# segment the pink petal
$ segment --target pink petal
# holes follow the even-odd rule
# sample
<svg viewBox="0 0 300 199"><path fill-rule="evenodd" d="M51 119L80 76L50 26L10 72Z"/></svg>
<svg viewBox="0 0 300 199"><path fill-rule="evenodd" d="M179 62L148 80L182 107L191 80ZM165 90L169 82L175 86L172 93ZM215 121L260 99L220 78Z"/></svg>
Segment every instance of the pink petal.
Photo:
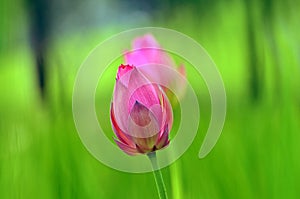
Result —
<svg viewBox="0 0 300 199"><path fill-rule="evenodd" d="M137 37L137 38L133 40L132 47L135 48L152 47L160 47L158 43L154 37L150 34L146 34L146 35L139 37Z"/></svg>
<svg viewBox="0 0 300 199"><path fill-rule="evenodd" d="M129 97L130 95L128 107L130 111L135 103L137 101L141 103L149 109L149 108L155 104L159 104L159 100L157 90L158 85L154 84L151 84L149 80L141 73L135 68L131 71L131 76L129 80L128 87Z"/></svg>
<svg viewBox="0 0 300 199"><path fill-rule="evenodd" d="M147 108L143 105L137 101L136 100L135 104L132 109L130 113L130 116L131 118L134 122L136 124L143 127L148 125L151 122L150 113L149 109Z"/></svg>
<svg viewBox="0 0 300 199"><path fill-rule="evenodd" d="M160 104L157 104L153 105L150 109L151 113L152 112L158 123L160 131L162 129L163 119L163 110L161 105Z"/></svg>
<svg viewBox="0 0 300 199"><path fill-rule="evenodd" d="M127 65L125 65L121 64L118 69L117 76L117 80L118 80L124 75L128 72L133 69L133 66Z"/></svg>
<svg viewBox="0 0 300 199"><path fill-rule="evenodd" d="M145 138L145 140L142 140L147 142L147 145L142 146L145 148L149 148L153 147L155 138L152 137L157 135L159 132L159 125L157 119L153 113L146 107L142 104L138 102L136 102L133 108L132 108L128 122L128 129L131 135L133 140L136 141L134 138Z"/></svg>
<svg viewBox="0 0 300 199"><path fill-rule="evenodd" d="M113 100L112 106L115 117L116 122L122 130L124 132L128 132L127 124L129 112L128 109L128 101L129 99L128 94L128 90L122 82L117 80L115 86Z"/></svg>
<svg viewBox="0 0 300 199"><path fill-rule="evenodd" d="M186 82L181 80L176 79L173 75L168 76L163 73L160 67L151 67L154 65L161 65L169 67L176 69L176 65L173 59L168 53L164 51L154 37L150 33L145 35L137 38L133 40L132 47L132 51L126 53L124 57L125 57L125 63L134 65L139 68L143 66L148 65L149 66L144 67L142 72L146 75L149 80L163 82L163 84L166 88L165 90L172 88L176 93L178 98L181 99L184 94L186 86ZM182 65L177 68L178 72L186 78L186 74L185 67Z"/></svg>
<svg viewBox="0 0 300 199"><path fill-rule="evenodd" d="M162 109L163 114L162 119L162 125L165 129L166 124L169 130L170 129L172 128L173 120L173 116L172 107L168 99L164 93L162 93L161 102L161 106L163 110ZM164 129L160 129L163 131L161 131L160 135L160 137L163 132L164 134Z"/></svg>
<svg viewBox="0 0 300 199"><path fill-rule="evenodd" d="M130 138L130 136L124 133L120 128L117 122L116 123L114 112L112 107L114 106L112 104L111 107L111 114L110 112L112 126L115 133L119 140L124 143L132 147L136 146L135 145L134 143Z"/></svg>
<svg viewBox="0 0 300 199"><path fill-rule="evenodd" d="M115 139L116 144L126 153L129 155L136 155L140 152L136 149L138 148L134 148L127 145Z"/></svg>
<svg viewBox="0 0 300 199"><path fill-rule="evenodd" d="M163 132L156 142L155 146L156 146L157 149L160 149L168 145L169 143L169 139L168 141L169 135L169 130L168 125L166 125L164 130Z"/></svg>
<svg viewBox="0 0 300 199"><path fill-rule="evenodd" d="M125 65L121 64L118 69L116 80L120 82L126 87L128 87L128 83L131 75L131 73L134 68L134 66L129 65Z"/></svg>
<svg viewBox="0 0 300 199"><path fill-rule="evenodd" d="M176 69L161 65L149 64L151 65L145 65L138 68L138 69L149 81L154 82L160 85L163 87L165 92L167 93L171 91L176 94L176 95L180 100L184 95L184 93L186 89L186 73L185 68L182 64L179 68Z"/></svg>
<svg viewBox="0 0 300 199"><path fill-rule="evenodd" d="M132 64L138 67L145 64L151 64L151 63L167 65L174 68L175 64L171 57L163 50L155 39L151 34L146 34L145 36L139 37L134 40L132 45L133 51L131 52L127 52L125 55L125 63L130 64Z"/></svg>

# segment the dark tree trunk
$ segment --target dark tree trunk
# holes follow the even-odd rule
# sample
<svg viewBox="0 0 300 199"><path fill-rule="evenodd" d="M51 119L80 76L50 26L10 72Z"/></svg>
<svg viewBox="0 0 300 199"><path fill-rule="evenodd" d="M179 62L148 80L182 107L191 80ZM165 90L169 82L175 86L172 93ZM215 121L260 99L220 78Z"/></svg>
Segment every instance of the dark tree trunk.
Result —
<svg viewBox="0 0 300 199"><path fill-rule="evenodd" d="M30 30L31 44L33 49L37 79L38 88L39 88L41 96L44 100L46 91L47 83L47 69L46 64L47 66L46 56L49 39L50 33L50 18L51 20L50 11L50 0L27 0L27 5L29 13L30 21Z"/></svg>

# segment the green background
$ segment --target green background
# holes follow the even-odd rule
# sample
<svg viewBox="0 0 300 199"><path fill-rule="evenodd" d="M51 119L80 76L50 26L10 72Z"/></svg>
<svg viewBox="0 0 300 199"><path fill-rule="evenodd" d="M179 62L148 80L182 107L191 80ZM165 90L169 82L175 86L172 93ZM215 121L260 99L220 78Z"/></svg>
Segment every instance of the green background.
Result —
<svg viewBox="0 0 300 199"><path fill-rule="evenodd" d="M199 100L201 115L199 132L193 143L184 155L173 164L162 170L170 198L179 199L183 198L194 199L235 198L239 199L266 198L276 199L300 197L299 183L300 177L299 145L300 111L300 30L299 14L300 2L288 0L246 1L238 0L220 1L156 1L144 4L137 1L101 1L97 2L63 1L53 1L49 4L52 14L49 18L52 23L46 26L47 47L44 51L46 70L46 85L43 98L38 84L35 63L35 56L30 39L32 32L30 8L36 1L5 0L0 3L0 157L0 198L121 198L136 198L151 199L157 197L155 182L151 173L141 174L132 174L120 172L107 167L96 160L83 146L76 131L72 115L72 90L77 70L90 51L98 44L112 35L130 28L148 26L159 26L174 29L190 36L205 48L215 62L223 78L227 94L227 115L223 132L217 144L211 153L203 159L198 159L198 152L209 123L210 113L209 95L203 82L197 87L200 76L193 74L193 68L187 65L187 77L194 86ZM106 103L110 101L117 65L115 63L102 80L108 87L98 89L96 99L101 96ZM104 110L97 110L98 116L109 138L113 136L109 121L109 107ZM181 119L175 116L175 125ZM96 107L101 106L100 99Z"/></svg>

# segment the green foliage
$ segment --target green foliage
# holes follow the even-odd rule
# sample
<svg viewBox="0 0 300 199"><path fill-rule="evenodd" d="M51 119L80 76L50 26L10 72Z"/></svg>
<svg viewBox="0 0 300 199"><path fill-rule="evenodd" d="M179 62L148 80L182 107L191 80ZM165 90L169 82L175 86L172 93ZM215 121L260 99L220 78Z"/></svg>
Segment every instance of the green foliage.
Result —
<svg viewBox="0 0 300 199"><path fill-rule="evenodd" d="M200 103L201 117L199 133L192 145L184 155L172 165L162 170L169 196L174 199L221 198L259 198L286 199L299 197L300 191L297 187L300 176L299 146L300 134L300 95L299 91L300 79L300 56L299 46L300 36L299 16L296 1L294 6L287 1L286 5L278 1L265 3L254 2L250 11L246 2L236 0L227 2L218 1L207 9L203 8L200 13L191 5L179 6L174 9L167 18L157 15L155 21L165 20L151 24L175 29L189 35L203 45L216 63L223 77L227 93L228 103L227 118L222 135L213 151L206 158L199 160L197 155L210 119L209 97L203 82L197 89ZM138 198L151 199L156 197L155 182L151 173L145 174L127 174L106 167L93 158L82 144L76 131L72 116L72 91L77 69L90 50L113 33L121 31L113 25L108 31L93 29L84 36L74 33L56 40L49 51L47 99L41 102L37 86L32 56L26 43L11 47L0 55L0 114L0 198L81 198ZM114 79L114 68L110 68L100 82L109 85L97 89L96 99L109 105ZM109 121L109 109L96 112L109 138L113 136ZM199 76L195 76L192 68L188 68L188 79L195 85ZM253 81L257 84L259 95L254 96L252 90ZM256 67L257 73L254 79L251 67ZM253 30L249 32L249 19ZM249 56L255 54L255 60Z"/></svg>

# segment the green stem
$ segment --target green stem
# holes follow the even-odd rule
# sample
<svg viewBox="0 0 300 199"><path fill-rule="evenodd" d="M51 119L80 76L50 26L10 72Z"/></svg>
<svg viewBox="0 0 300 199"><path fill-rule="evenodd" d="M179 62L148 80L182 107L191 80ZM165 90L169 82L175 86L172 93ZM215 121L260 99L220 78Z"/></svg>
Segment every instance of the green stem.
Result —
<svg viewBox="0 0 300 199"><path fill-rule="evenodd" d="M156 152L155 151L148 154L147 154L151 162L153 170L153 172L156 184L159 196L160 199L168 199L164 182L161 171L160 170L158 166L156 154Z"/></svg>

